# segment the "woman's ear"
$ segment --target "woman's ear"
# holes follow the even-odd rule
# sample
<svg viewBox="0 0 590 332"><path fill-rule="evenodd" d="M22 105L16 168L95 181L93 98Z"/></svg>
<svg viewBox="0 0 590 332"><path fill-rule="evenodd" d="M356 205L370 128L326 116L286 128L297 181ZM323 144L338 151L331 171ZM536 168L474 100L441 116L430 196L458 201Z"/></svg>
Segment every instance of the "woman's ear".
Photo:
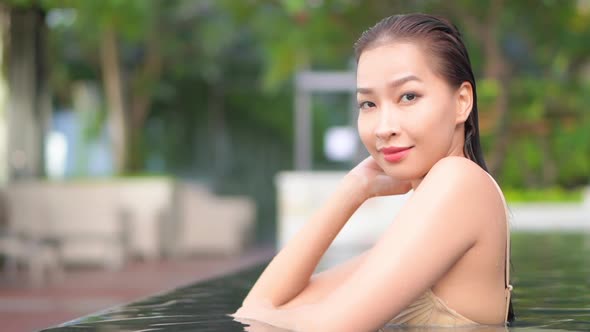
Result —
<svg viewBox="0 0 590 332"><path fill-rule="evenodd" d="M464 123L467 119L471 112L473 105L473 91L471 83L464 81L461 85L457 91L457 97L456 120L456 124Z"/></svg>

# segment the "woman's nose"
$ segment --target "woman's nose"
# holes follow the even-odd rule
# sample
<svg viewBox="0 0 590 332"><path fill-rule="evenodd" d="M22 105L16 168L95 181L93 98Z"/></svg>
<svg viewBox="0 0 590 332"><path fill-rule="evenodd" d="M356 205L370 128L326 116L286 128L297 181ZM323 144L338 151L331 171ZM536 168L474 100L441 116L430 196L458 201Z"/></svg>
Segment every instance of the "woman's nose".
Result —
<svg viewBox="0 0 590 332"><path fill-rule="evenodd" d="M375 129L375 134L378 138L382 140L386 140L391 137L399 134L399 122L393 111L386 109L382 109L380 113L377 125Z"/></svg>

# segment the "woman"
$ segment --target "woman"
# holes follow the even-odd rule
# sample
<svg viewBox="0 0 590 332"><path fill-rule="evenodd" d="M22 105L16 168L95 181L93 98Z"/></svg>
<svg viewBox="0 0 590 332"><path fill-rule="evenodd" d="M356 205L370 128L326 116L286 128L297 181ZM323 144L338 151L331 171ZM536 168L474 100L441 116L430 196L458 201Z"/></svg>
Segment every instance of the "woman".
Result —
<svg viewBox="0 0 590 332"><path fill-rule="evenodd" d="M467 52L457 28L443 19L421 13L387 17L361 35L355 46L357 61L358 130L362 141L371 155L346 175L333 195L276 256L267 267L244 300L243 305L233 316L242 319L253 319L296 331L374 331L388 324L418 326L504 326L514 318L510 304L509 263L509 234L506 205L500 189L486 170L479 139L475 82ZM412 195L377 242L366 252L336 267L312 276L320 259L349 218L364 201L374 196L403 194L413 189Z"/></svg>

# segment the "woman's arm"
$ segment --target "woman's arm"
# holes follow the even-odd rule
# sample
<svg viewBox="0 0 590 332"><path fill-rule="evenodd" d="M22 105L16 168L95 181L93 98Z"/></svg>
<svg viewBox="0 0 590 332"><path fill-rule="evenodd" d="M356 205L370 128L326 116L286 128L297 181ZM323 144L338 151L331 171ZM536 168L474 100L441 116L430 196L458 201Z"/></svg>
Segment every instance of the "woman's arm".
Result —
<svg viewBox="0 0 590 332"><path fill-rule="evenodd" d="M350 278L366 258L370 251L370 249L344 262L319 273L312 275L308 285L296 296L284 304L279 307L283 309L295 307L307 304L317 303L336 289L349 278Z"/></svg>
<svg viewBox="0 0 590 332"><path fill-rule="evenodd" d="M347 174L341 182L337 189L326 202L273 259L266 268L242 303L243 306L250 304L263 303L278 307L290 301L304 290L310 281L310 277L324 253L345 224L365 200L374 196L401 194L408 192L411 188L409 183L395 180L385 175L372 157L368 157Z"/></svg>
<svg viewBox="0 0 590 332"><path fill-rule="evenodd" d="M299 294L309 283L310 277L324 253L351 216L365 200L366 196L361 179L355 176L347 175L341 182L337 189L328 200L271 261L243 301L243 306L250 304L263 302L278 306L287 302Z"/></svg>

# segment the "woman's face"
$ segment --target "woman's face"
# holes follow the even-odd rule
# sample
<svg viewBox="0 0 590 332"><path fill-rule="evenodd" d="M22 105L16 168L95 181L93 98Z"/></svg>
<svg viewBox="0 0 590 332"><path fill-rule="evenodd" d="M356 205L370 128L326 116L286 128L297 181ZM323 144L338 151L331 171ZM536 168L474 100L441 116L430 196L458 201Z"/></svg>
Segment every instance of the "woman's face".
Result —
<svg viewBox="0 0 590 332"><path fill-rule="evenodd" d="M471 84L465 83L457 89L452 87L432 70L432 59L418 46L411 43L394 42L365 50L360 56L357 72L357 98L359 106L358 129L362 142L387 175L404 180L421 180L434 164L443 157L451 155L463 156L463 124L470 112L472 103Z"/></svg>

